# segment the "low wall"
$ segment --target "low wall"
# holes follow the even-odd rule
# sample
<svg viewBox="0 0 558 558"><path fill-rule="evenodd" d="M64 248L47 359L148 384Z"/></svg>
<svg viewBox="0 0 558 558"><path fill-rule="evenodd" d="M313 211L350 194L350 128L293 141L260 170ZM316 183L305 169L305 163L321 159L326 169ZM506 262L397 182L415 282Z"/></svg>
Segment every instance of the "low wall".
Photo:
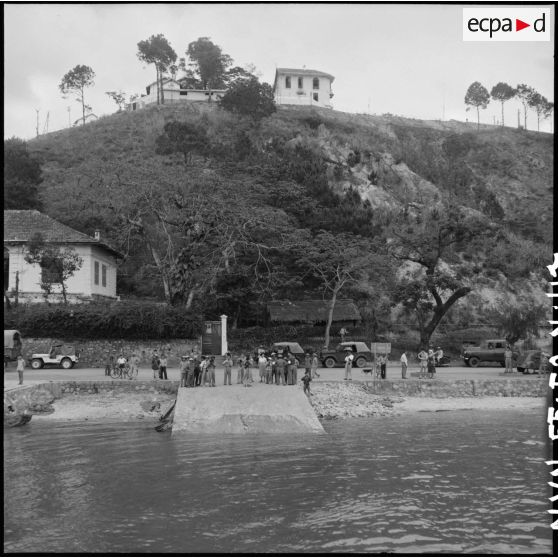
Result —
<svg viewBox="0 0 558 558"><path fill-rule="evenodd" d="M163 351L168 358L169 366L178 366L180 356L188 353L194 348L201 348L198 340L175 339L171 340L145 340L133 341L113 339L109 340L85 340L78 339L63 342L74 347L80 351L79 367L104 368L107 356L113 354L116 358L121 351L126 357L134 353L139 354L142 364L146 365L150 363L153 350L157 349L160 355ZM49 338L24 338L23 345L23 351L24 357L29 358L32 353L45 353L53 343L60 344L62 340Z"/></svg>
<svg viewBox="0 0 558 558"><path fill-rule="evenodd" d="M396 395L412 397L428 397L437 398L460 397L496 396L505 397L544 397L548 391L548 378L544 376L540 378L506 378L498 379L441 381L443 380L416 380L412 379L402 380L375 380L363 382L371 393L375 394Z"/></svg>

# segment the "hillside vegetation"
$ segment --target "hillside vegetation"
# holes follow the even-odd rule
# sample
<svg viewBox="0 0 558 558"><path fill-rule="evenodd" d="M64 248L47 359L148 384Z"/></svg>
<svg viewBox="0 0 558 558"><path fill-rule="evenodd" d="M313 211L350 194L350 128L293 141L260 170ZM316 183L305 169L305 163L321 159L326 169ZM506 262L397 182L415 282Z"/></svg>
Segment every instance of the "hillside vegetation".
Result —
<svg viewBox="0 0 558 558"><path fill-rule="evenodd" d="M259 323L266 300L281 298L332 298L332 276L326 277L318 262L328 260L350 271L341 294L355 298L367 323L375 334L415 328L422 330L439 313L434 329L441 323L456 328L491 322L487 307L502 298L522 304L544 300L545 280L543 268L551 259L553 147L552 135L505 128L450 122L429 122L390 116L357 115L306 107L284 108L259 122L231 114L212 104L157 105L141 111L118 113L82 126L45 135L29 142L29 151L41 162L43 177L39 195L46 214L91 235L95 229L127 255L119 273L119 291L122 296L166 299L209 317L225 312L240 326ZM353 253L350 259L332 249L337 245ZM456 297L442 313L442 305L457 292ZM363 252L372 256L354 265Z"/></svg>

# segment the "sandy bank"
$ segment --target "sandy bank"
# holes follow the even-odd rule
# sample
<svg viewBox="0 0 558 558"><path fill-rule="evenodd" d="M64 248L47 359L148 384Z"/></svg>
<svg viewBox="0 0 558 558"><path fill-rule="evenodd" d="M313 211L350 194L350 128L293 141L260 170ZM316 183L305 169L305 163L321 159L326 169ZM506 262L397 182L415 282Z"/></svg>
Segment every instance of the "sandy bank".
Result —
<svg viewBox="0 0 558 558"><path fill-rule="evenodd" d="M81 420L104 421L133 421L140 420L157 421L161 413L176 397L171 394L154 395L143 393L116 393L112 394L92 394L67 395L53 402L54 413L45 415L39 414L33 416L33 421L43 421L62 420L66 421Z"/></svg>
<svg viewBox="0 0 558 558"><path fill-rule="evenodd" d="M531 397L483 397L449 398L445 399L435 398L419 398L406 398L393 404L395 413L422 412L429 412L459 410L500 410L523 409L539 409L542 411L546 410L547 403L545 398Z"/></svg>

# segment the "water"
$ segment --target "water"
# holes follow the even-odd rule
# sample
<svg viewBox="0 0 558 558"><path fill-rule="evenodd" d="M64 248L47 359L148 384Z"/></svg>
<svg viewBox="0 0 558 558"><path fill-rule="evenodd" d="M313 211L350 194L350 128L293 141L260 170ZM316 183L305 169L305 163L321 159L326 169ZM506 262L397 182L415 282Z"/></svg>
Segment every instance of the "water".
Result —
<svg viewBox="0 0 558 558"><path fill-rule="evenodd" d="M513 410L475 414L465 411L325 422L326 435L313 436L193 437L180 440L142 425L59 424L33 421L26 427L4 430L5 552L252 553L352 552L550 554L552 549L547 484L550 468L543 463L548 450L542 412Z"/></svg>

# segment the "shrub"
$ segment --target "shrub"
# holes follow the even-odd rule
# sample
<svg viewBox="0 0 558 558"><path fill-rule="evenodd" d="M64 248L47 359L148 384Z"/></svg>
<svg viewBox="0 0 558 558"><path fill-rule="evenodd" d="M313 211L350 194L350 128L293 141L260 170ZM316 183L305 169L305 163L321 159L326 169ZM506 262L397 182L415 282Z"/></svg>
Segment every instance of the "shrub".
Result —
<svg viewBox="0 0 558 558"><path fill-rule="evenodd" d="M187 313L182 307L173 307L158 303L134 301L107 304L95 303L79 305L54 305L36 304L22 305L4 312L4 329L18 329L24 337L39 337L44 336L66 338L81 338L98 339L103 338L138 339L195 338L201 333L201 317Z"/></svg>

